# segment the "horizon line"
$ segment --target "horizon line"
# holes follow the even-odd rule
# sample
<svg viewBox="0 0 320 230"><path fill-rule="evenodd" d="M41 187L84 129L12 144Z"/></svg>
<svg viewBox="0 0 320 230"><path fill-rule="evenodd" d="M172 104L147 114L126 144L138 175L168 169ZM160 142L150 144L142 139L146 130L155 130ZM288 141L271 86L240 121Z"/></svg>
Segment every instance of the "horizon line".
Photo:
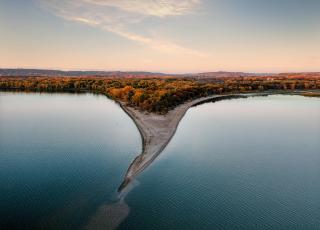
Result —
<svg viewBox="0 0 320 230"><path fill-rule="evenodd" d="M188 72L169 72L141 70L121 70L117 69L117 70L95 69L75 69L51 68L47 68L27 67L29 68L21 67L0 67L0 70L32 70L47 71L51 71L72 72L110 72L108 73L113 72L130 73L134 72L149 73L155 74L172 75L187 75L194 74L215 73L236 73L257 74L275 74L288 73L286 74L295 73L320 73L320 70L314 71L260 71L240 71L234 70L236 71L224 70L199 71L195 72L192 71Z"/></svg>

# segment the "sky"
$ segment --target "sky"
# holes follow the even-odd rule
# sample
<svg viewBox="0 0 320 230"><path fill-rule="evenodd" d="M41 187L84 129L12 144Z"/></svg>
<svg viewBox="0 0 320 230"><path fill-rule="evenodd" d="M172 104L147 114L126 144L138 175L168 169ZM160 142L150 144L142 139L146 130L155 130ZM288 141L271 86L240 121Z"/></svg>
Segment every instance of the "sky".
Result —
<svg viewBox="0 0 320 230"><path fill-rule="evenodd" d="M215 71L274 72L295 72L320 71L320 0L0 0L0 68L30 68L76 70L98 70L147 71L171 73L189 73Z"/></svg>

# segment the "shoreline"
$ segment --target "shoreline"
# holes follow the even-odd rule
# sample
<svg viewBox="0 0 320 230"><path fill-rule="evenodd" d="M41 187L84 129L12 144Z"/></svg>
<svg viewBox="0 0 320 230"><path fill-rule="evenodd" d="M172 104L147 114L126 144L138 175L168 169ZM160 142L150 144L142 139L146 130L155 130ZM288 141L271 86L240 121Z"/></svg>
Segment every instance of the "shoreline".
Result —
<svg viewBox="0 0 320 230"><path fill-rule="evenodd" d="M118 189L120 195L135 177L143 171L156 159L169 143L175 133L180 122L189 108L209 102L214 102L223 100L261 96L266 96L279 94L288 95L301 95L309 91L289 91L285 92L277 91L271 92L244 93L236 94L213 95L192 100L179 105L164 115L142 111L126 105L122 102L117 102L127 115L132 119L139 131L142 142L142 151L131 163L126 172L123 180Z"/></svg>

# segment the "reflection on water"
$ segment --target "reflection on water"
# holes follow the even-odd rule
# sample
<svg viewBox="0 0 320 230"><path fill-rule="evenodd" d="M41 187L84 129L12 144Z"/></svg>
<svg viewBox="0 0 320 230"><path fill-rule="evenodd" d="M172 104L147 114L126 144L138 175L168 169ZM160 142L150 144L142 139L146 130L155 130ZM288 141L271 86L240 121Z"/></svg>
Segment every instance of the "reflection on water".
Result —
<svg viewBox="0 0 320 230"><path fill-rule="evenodd" d="M0 106L1 111L0 118L0 229L76 229L86 224L101 206L106 204L114 198L116 190L129 164L140 151L141 147L139 133L134 124L118 105L103 96L80 94L43 94L1 93Z"/></svg>
<svg viewBox="0 0 320 230"><path fill-rule="evenodd" d="M320 166L320 100L315 98L307 98L299 96L269 96L244 99L238 99L205 104L190 109L179 125L177 132L165 150L153 164L139 176L140 186L137 187L125 198L131 209L128 218L120 225L120 229L315 229L319 229L320 223Z"/></svg>

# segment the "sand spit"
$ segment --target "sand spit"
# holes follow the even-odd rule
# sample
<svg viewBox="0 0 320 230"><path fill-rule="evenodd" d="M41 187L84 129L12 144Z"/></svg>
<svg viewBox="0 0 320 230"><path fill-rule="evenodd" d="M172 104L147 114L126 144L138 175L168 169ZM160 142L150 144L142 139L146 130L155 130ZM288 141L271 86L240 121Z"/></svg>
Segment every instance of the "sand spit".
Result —
<svg viewBox="0 0 320 230"><path fill-rule="evenodd" d="M283 92L271 91L273 92L261 93L240 94L220 95L215 95L201 98L187 102L170 111L165 115L156 114L143 112L133 108L120 104L123 109L134 121L140 132L143 144L142 153L134 159L127 171L124 179L118 190L119 191L118 200L114 203L102 205L91 219L84 229L116 229L128 215L130 211L130 207L126 204L125 199L126 195L139 183L134 178L154 161L167 145L173 136L181 119L190 107L199 105L205 103L229 99L253 97L258 96L267 96L273 94L300 95L308 91L297 91Z"/></svg>
<svg viewBox="0 0 320 230"><path fill-rule="evenodd" d="M178 106L164 115L152 113L149 113L127 106L124 103L118 102L122 108L132 119L134 121L140 132L142 140L142 153L135 158L129 167L121 184L118 189L120 196L130 182L141 172L152 163L168 144L175 133L179 122L190 107L209 102L212 102L229 99L242 98L260 96L265 96L278 94L289 95L302 95L309 92L315 92L319 93L319 90L306 90L284 91L278 91L275 90L271 91L254 93L231 94L223 95L214 95L200 98L186 102Z"/></svg>
<svg viewBox="0 0 320 230"><path fill-rule="evenodd" d="M192 100L178 106L164 115L140 111L132 107L127 107L124 103L120 103L120 105L125 112L133 119L140 132L142 140L142 153L136 157L129 167L123 181L118 190L121 193L132 180L141 172L152 163L168 144L175 133L178 125L180 121L189 108L196 105L212 101L214 101L252 96L256 96L256 94L250 94L246 95L242 94L232 95L215 95Z"/></svg>

